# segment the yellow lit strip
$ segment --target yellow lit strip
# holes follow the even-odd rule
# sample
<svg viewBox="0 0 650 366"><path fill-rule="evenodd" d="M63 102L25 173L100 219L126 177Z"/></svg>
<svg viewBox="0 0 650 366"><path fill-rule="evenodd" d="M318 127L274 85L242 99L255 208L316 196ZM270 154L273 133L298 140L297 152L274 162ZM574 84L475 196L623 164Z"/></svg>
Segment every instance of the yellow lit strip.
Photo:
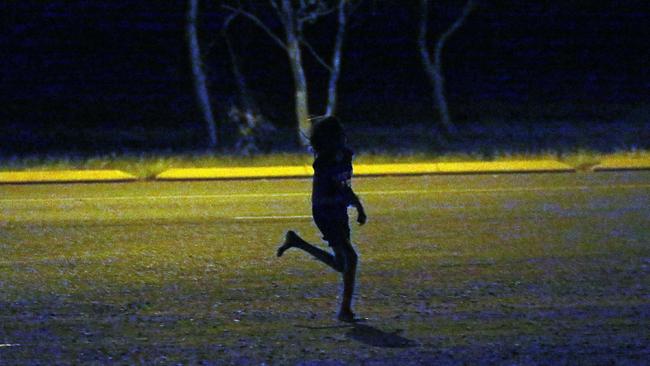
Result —
<svg viewBox="0 0 650 366"><path fill-rule="evenodd" d="M156 179L163 180L206 179L224 179L247 178L305 177L313 176L312 166L304 166L284 166L262 167L248 167L226 168L200 168L178 169L171 169L163 172L157 175Z"/></svg>
<svg viewBox="0 0 650 366"><path fill-rule="evenodd" d="M526 172L573 172L573 168L565 164L550 160L541 160L537 161L513 161L491 162L437 163L382 164L374 164L370 165L360 164L354 166L354 176L389 175L447 174L480 173L503 173ZM219 179L256 178L308 177L313 176L313 170L310 165L298 166L250 167L170 169L161 173L155 178L162 180Z"/></svg>
<svg viewBox="0 0 650 366"><path fill-rule="evenodd" d="M439 163L393 164L361 165L355 166L355 175L400 175L423 174L454 174L477 173L503 173L526 172L571 172L575 170L571 167L562 163L550 160L540 160L536 161L508 161L486 162L461 162Z"/></svg>
<svg viewBox="0 0 650 366"><path fill-rule="evenodd" d="M135 177L127 173L117 170L63 170L61 171L42 171L0 172L0 183L41 183L64 182L92 182L115 181L126 181L135 180Z"/></svg>
<svg viewBox="0 0 650 366"><path fill-rule="evenodd" d="M650 158L606 158L598 165L593 168L594 171L623 170L645 170L650 169Z"/></svg>

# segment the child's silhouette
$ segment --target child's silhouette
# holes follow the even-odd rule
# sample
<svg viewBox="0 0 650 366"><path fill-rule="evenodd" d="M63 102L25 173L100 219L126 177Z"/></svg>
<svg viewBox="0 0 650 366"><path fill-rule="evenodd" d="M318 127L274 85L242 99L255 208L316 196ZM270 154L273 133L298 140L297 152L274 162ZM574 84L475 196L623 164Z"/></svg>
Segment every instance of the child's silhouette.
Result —
<svg viewBox="0 0 650 366"><path fill-rule="evenodd" d="M334 255L307 242L301 238L293 231L287 231L283 245L277 249L277 257L282 256L287 249L294 247L304 250L343 275L344 290L338 319L347 322L355 322L355 317L351 307L358 257L350 241L350 230L349 226L347 208L352 205L357 209L358 215L357 222L362 225L366 222L366 215L360 200L351 188L352 168L352 152L346 147L346 138L340 122L334 117L328 117L314 124L311 133L310 142L315 154L312 199L312 212L315 223L334 252Z"/></svg>

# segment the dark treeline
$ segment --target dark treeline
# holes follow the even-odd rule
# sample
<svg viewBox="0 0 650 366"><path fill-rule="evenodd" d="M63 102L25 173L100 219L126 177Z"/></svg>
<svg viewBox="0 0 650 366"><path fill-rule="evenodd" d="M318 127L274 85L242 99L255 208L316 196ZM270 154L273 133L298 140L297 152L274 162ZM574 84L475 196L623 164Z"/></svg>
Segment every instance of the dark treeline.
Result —
<svg viewBox="0 0 650 366"><path fill-rule="evenodd" d="M2 105L0 112L0 150L5 154L57 151L107 151L137 149L197 149L206 146L205 128L195 96L186 35L187 0L163 1L6 1L1 3L0 66ZM601 1L534 2L481 0L462 28L447 43L443 61L450 112L459 128L459 142L482 135L487 144L504 135L498 147L509 147L508 134L500 130L522 131L522 139L542 135L545 127L552 133L580 135L581 131L608 131L606 125L629 134L630 140L600 138L592 147L605 149L634 145L642 148L648 132L650 70L647 66L650 14L644 1ZM417 49L419 1L391 1L365 0L350 16L343 49L338 113L353 131L391 135L384 131L421 131L436 125L438 116L432 106L432 92ZM265 119L278 129L266 148L284 148L295 122L292 75L286 54L254 23L240 16L234 20L228 32L251 94ZM224 145L233 148L239 132L231 112L237 104L237 88L222 31L223 21L232 13L223 7L225 1L201 0L198 29L211 100ZM309 83L312 114L322 114L326 106L328 72L305 50L304 65ZM326 58L332 48L337 17L332 14L305 28L305 38ZM465 1L431 1L430 21L431 42L455 20ZM265 8L267 1L256 1L259 16L279 35L283 35L279 21ZM553 148L553 144L513 141L515 148ZM583 144L578 139L564 138L567 145ZM381 145L384 139L368 140Z"/></svg>

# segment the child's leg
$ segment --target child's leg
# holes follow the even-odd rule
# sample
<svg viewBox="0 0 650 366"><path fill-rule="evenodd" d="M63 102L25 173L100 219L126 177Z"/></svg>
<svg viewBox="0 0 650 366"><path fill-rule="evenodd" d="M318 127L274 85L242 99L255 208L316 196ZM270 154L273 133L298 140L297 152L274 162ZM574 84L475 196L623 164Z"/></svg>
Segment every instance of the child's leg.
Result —
<svg viewBox="0 0 650 366"><path fill-rule="evenodd" d="M286 235L284 244L278 249L277 254L279 258L288 248L295 247L301 249L315 257L318 260L329 266L338 272L342 272L344 265L343 261L328 252L321 249L307 242L300 237L293 231L288 231Z"/></svg>
<svg viewBox="0 0 650 366"><path fill-rule="evenodd" d="M339 315L339 319L345 321L354 321L354 315L351 309L352 298L354 292L356 273L356 269L358 261L358 256L356 253L349 240L346 240L336 251L337 256L342 256L344 260L344 269L342 274L344 287L342 300Z"/></svg>

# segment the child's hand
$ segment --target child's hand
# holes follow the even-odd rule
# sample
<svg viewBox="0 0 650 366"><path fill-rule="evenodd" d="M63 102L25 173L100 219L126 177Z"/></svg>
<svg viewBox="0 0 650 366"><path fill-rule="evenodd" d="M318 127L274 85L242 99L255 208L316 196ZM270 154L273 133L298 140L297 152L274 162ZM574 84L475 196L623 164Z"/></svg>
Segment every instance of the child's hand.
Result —
<svg viewBox="0 0 650 366"><path fill-rule="evenodd" d="M364 211L363 210L359 210L358 213L357 221L359 224L360 225L364 225L366 222L367 221L367 217Z"/></svg>

